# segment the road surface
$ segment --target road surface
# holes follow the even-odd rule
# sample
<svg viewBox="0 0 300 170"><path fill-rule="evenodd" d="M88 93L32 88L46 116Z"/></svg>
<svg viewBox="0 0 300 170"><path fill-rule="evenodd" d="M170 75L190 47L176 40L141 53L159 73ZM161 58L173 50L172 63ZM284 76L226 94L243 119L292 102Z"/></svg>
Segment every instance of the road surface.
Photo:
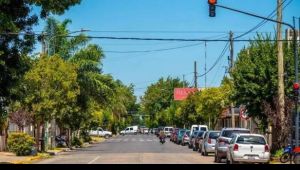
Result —
<svg viewBox="0 0 300 170"><path fill-rule="evenodd" d="M43 164L214 164L213 155L205 157L201 156L201 154L193 151L186 146L177 145L171 142L167 139L166 143L162 145L159 141L157 137L153 135L129 135L125 136L119 136L109 139L102 143L94 145L88 148L84 148L73 152L68 152L50 159L47 159L36 163Z"/></svg>

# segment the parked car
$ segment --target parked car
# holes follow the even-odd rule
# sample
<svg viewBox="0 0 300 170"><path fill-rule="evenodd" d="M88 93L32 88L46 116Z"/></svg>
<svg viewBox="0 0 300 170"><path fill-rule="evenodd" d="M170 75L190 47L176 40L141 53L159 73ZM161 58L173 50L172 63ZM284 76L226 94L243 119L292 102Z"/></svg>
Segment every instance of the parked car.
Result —
<svg viewBox="0 0 300 170"><path fill-rule="evenodd" d="M98 136L108 138L112 136L112 132L103 130L100 126L99 128L98 128L94 130L89 131L89 134L92 136Z"/></svg>
<svg viewBox="0 0 300 170"><path fill-rule="evenodd" d="M265 138L263 135L253 134L235 134L230 142L229 148L227 152L227 163L231 163L231 164L243 162L241 163L264 163L268 164L270 161L270 150Z"/></svg>
<svg viewBox="0 0 300 170"><path fill-rule="evenodd" d="M164 127L164 130L163 130L166 136L166 137L170 137L173 130L173 127Z"/></svg>
<svg viewBox="0 0 300 170"><path fill-rule="evenodd" d="M174 138L171 140L175 143L177 143L178 135L178 134L180 130L181 129L176 129L172 138Z"/></svg>
<svg viewBox="0 0 300 170"><path fill-rule="evenodd" d="M190 137L194 131L208 131L208 126L206 125L192 125L190 131Z"/></svg>
<svg viewBox="0 0 300 170"><path fill-rule="evenodd" d="M157 128L153 128L152 130L152 134L155 134L155 136L158 130Z"/></svg>
<svg viewBox="0 0 300 170"><path fill-rule="evenodd" d="M189 134L190 136L190 131L188 130L186 131L185 132L183 136L182 141L181 143L183 147L184 146L189 143L190 138Z"/></svg>
<svg viewBox="0 0 300 170"><path fill-rule="evenodd" d="M203 156L207 156L210 153L215 153L215 146L217 138L220 136L220 131L208 131L205 135L203 140L199 145L199 151Z"/></svg>
<svg viewBox="0 0 300 170"><path fill-rule="evenodd" d="M174 142L175 140L175 136L176 134L174 133L178 132L179 128L173 128L171 133L170 140L170 141Z"/></svg>
<svg viewBox="0 0 300 170"><path fill-rule="evenodd" d="M202 142L204 136L206 132L204 131L198 131L197 136L196 134L195 139L192 147L193 149L193 151L198 151L199 149L199 143Z"/></svg>
<svg viewBox="0 0 300 170"><path fill-rule="evenodd" d="M186 131L186 129L180 129L178 132L177 139L176 143L178 144L182 144L181 143L183 139L183 137Z"/></svg>
<svg viewBox="0 0 300 170"><path fill-rule="evenodd" d="M194 131L190 137L189 143L188 146L191 150L193 147L193 145L195 141L194 141L199 131Z"/></svg>
<svg viewBox="0 0 300 170"><path fill-rule="evenodd" d="M220 161L221 163L221 159L226 159L227 157L227 152L229 144L233 136L233 134L240 133L250 133L250 131L249 129L241 128L223 128L221 131L219 138L217 138L217 141L215 145L215 162L219 163Z"/></svg>
<svg viewBox="0 0 300 170"><path fill-rule="evenodd" d="M123 135L134 134L136 135L138 132L138 126L132 126L128 127L119 133Z"/></svg>

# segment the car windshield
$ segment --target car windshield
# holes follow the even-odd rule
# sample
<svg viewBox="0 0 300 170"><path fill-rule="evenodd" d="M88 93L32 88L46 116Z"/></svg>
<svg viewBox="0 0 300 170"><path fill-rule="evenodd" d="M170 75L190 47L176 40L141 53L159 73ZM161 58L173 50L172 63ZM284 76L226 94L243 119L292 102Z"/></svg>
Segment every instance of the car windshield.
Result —
<svg viewBox="0 0 300 170"><path fill-rule="evenodd" d="M206 131L208 129L205 127L201 127L200 130L202 131Z"/></svg>
<svg viewBox="0 0 300 170"><path fill-rule="evenodd" d="M265 145L266 143L266 142L264 138L259 136L241 136L237 139L236 143L243 144L248 144L261 145Z"/></svg>
<svg viewBox="0 0 300 170"><path fill-rule="evenodd" d="M224 132L223 130L222 136L229 138L231 138L233 134L240 133L250 133L250 131L248 130L225 130Z"/></svg>
<svg viewBox="0 0 300 170"><path fill-rule="evenodd" d="M181 135L185 133L185 130L182 130L178 133Z"/></svg>
<svg viewBox="0 0 300 170"><path fill-rule="evenodd" d="M198 131L199 129L199 127L193 127L193 131Z"/></svg>
<svg viewBox="0 0 300 170"><path fill-rule="evenodd" d="M201 137L202 136L204 132L202 131L201 130L198 134L198 137Z"/></svg>
<svg viewBox="0 0 300 170"><path fill-rule="evenodd" d="M209 134L209 138L212 139L216 139L220 136L220 132L212 132Z"/></svg>

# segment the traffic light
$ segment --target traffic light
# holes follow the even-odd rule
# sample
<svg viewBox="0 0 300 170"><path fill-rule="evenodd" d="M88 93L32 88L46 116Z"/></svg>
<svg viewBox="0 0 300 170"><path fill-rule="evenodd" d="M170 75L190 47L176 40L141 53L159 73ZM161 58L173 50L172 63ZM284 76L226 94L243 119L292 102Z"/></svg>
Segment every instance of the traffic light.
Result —
<svg viewBox="0 0 300 170"><path fill-rule="evenodd" d="M299 83L294 83L293 87L294 97L294 98L297 102L299 98L299 90L300 86Z"/></svg>
<svg viewBox="0 0 300 170"><path fill-rule="evenodd" d="M217 0L208 0L209 8L209 16L211 17L215 17L216 15L216 11L215 13L216 7L215 5L217 4Z"/></svg>

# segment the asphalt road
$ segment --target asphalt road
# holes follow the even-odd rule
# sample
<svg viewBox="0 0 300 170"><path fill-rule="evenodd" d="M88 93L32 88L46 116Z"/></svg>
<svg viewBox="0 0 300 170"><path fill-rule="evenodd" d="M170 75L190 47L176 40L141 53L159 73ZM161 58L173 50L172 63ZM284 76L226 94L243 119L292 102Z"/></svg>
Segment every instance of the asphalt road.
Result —
<svg viewBox="0 0 300 170"><path fill-rule="evenodd" d="M201 156L200 153L193 151L186 146L177 145L171 142L167 139L166 143L162 145L159 141L157 137L153 135L129 135L125 136L119 136L109 139L102 143L94 145L88 148L84 148L73 152L68 152L50 159L44 160L36 163L43 164L213 164L213 155L205 157Z"/></svg>

